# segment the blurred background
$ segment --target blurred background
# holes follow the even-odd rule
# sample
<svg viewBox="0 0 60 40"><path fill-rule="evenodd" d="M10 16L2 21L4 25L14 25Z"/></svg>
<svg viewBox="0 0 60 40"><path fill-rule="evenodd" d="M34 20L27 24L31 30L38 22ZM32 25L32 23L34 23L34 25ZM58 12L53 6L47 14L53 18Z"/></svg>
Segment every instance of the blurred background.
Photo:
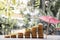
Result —
<svg viewBox="0 0 60 40"><path fill-rule="evenodd" d="M45 35L47 30L48 24L49 23L42 20L39 19L39 17L44 16L50 16L56 18L58 20L60 20L60 1L58 0L0 0L0 35L10 34L11 33L17 30L20 30L26 28L30 28L40 23L44 24L43 25L43 28ZM55 34L56 36L56 34L59 35L60 35L60 23L54 24L50 23L49 26L48 30L48 34L51 35Z"/></svg>

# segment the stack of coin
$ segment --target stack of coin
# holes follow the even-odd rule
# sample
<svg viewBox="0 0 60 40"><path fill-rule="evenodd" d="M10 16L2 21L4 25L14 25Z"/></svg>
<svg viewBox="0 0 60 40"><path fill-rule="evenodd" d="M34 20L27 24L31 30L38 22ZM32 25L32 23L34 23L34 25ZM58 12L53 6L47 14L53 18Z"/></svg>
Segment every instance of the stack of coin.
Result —
<svg viewBox="0 0 60 40"><path fill-rule="evenodd" d="M25 38L30 38L30 33L31 33L30 29L27 29L25 32Z"/></svg>
<svg viewBox="0 0 60 40"><path fill-rule="evenodd" d="M10 35L5 35L4 37L6 38L10 38Z"/></svg>
<svg viewBox="0 0 60 40"><path fill-rule="evenodd" d="M38 38L43 38L43 26L44 25L40 24L38 26Z"/></svg>
<svg viewBox="0 0 60 40"><path fill-rule="evenodd" d="M32 37L33 38L37 38L37 27L34 26L31 31Z"/></svg>
<svg viewBox="0 0 60 40"><path fill-rule="evenodd" d="M23 38L23 33L18 33L18 38Z"/></svg>
<svg viewBox="0 0 60 40"><path fill-rule="evenodd" d="M11 34L11 38L16 38L16 34Z"/></svg>

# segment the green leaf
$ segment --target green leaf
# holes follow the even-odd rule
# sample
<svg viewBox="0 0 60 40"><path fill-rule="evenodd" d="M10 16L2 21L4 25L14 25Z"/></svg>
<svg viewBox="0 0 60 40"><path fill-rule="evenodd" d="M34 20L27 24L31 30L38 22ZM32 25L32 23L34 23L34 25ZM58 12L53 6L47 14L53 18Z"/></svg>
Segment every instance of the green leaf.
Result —
<svg viewBox="0 0 60 40"><path fill-rule="evenodd" d="M11 3L15 5L16 4L16 0L10 0L13 2Z"/></svg>
<svg viewBox="0 0 60 40"><path fill-rule="evenodd" d="M1 3L0 1L0 9L3 9L5 6L2 1Z"/></svg>

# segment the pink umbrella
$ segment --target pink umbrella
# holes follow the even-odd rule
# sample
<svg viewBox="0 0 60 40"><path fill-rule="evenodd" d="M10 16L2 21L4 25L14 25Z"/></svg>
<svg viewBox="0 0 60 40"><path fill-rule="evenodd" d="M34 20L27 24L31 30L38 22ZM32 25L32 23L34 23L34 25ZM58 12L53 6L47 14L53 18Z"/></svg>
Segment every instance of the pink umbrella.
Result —
<svg viewBox="0 0 60 40"><path fill-rule="evenodd" d="M48 23L51 23L56 24L60 22L60 21L53 17L49 16L42 16L38 18Z"/></svg>
<svg viewBox="0 0 60 40"><path fill-rule="evenodd" d="M48 23L47 32L48 34L49 23L51 23L56 24L60 22L60 21L53 17L49 16L42 16L38 18ZM47 37L47 36L46 35L46 37Z"/></svg>

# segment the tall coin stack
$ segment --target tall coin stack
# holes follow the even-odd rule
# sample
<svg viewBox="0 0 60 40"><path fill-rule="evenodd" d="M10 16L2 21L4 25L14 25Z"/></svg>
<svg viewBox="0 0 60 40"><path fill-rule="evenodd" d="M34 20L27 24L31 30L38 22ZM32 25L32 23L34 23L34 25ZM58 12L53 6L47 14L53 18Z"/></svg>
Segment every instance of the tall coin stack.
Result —
<svg viewBox="0 0 60 40"><path fill-rule="evenodd" d="M37 38L37 27L34 26L31 31L32 37L33 38Z"/></svg>
<svg viewBox="0 0 60 40"><path fill-rule="evenodd" d="M38 38L43 38L43 26L44 25L40 24L38 26Z"/></svg>

